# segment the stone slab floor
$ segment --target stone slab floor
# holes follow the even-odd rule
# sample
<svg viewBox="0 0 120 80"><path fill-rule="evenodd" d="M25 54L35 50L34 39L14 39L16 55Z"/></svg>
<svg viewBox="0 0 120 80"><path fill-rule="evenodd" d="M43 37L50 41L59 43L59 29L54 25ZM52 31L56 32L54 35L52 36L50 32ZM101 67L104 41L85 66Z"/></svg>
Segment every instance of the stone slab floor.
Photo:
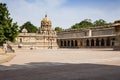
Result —
<svg viewBox="0 0 120 80"><path fill-rule="evenodd" d="M120 80L120 51L114 51L111 49L52 49L54 50L48 49L50 50L44 49L37 49L29 50L19 49L17 50L16 51L16 57L12 60L11 61L6 63L0 64L0 80Z"/></svg>

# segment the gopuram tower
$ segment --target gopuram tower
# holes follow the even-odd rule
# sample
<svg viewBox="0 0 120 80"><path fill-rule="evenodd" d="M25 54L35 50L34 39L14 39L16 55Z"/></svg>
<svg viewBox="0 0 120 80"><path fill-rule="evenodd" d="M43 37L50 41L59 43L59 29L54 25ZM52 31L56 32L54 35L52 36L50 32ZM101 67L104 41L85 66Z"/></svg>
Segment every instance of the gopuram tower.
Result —
<svg viewBox="0 0 120 80"><path fill-rule="evenodd" d="M51 49L54 48L57 48L57 39L56 30L55 32L52 28L52 22L51 21L47 16L46 14L45 16L41 22L41 27L40 27L38 32L42 37L43 35L44 43L43 41L45 48Z"/></svg>
<svg viewBox="0 0 120 80"><path fill-rule="evenodd" d="M46 35L56 35L56 32L52 29L52 25L51 21L47 16L46 14L44 19L43 17L43 20L41 22L41 27L39 29L39 34Z"/></svg>

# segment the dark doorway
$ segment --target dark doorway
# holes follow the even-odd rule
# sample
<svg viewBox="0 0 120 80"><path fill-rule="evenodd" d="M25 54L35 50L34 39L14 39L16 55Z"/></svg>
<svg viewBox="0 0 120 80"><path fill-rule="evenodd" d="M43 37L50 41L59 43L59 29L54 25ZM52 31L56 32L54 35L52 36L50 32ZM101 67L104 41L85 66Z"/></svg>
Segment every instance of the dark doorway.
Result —
<svg viewBox="0 0 120 80"><path fill-rule="evenodd" d="M66 47L66 39L64 42L64 46Z"/></svg>
<svg viewBox="0 0 120 80"><path fill-rule="evenodd" d="M94 46L94 40L92 38L91 42L91 46Z"/></svg>
<svg viewBox="0 0 120 80"><path fill-rule="evenodd" d="M71 42L71 45L73 48L74 44L73 39Z"/></svg>
<svg viewBox="0 0 120 80"><path fill-rule="evenodd" d="M104 46L105 45L104 40L103 38L101 41L101 46Z"/></svg>
<svg viewBox="0 0 120 80"><path fill-rule="evenodd" d="M106 46L110 46L110 39L108 37L106 41Z"/></svg>
<svg viewBox="0 0 120 80"><path fill-rule="evenodd" d="M68 41L68 45L70 48L70 41Z"/></svg>
<svg viewBox="0 0 120 80"><path fill-rule="evenodd" d="M89 46L89 40L87 38L86 42L86 46Z"/></svg>
<svg viewBox="0 0 120 80"><path fill-rule="evenodd" d="M61 41L61 46L63 46L63 41Z"/></svg>

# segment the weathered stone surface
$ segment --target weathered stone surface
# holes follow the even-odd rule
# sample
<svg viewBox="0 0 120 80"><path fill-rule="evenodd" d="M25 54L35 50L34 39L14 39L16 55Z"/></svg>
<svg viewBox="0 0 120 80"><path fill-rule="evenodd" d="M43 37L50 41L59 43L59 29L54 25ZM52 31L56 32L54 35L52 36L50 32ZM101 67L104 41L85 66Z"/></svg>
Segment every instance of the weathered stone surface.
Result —
<svg viewBox="0 0 120 80"><path fill-rule="evenodd" d="M120 20L116 20L118 21L115 21L113 26L115 27L116 38L115 43L114 50L119 50L120 52Z"/></svg>

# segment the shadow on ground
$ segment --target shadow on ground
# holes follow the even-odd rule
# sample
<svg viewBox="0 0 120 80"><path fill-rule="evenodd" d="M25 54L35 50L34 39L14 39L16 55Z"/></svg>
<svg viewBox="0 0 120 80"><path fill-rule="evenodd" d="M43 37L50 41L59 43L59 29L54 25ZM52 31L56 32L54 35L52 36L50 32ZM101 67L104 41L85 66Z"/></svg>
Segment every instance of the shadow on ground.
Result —
<svg viewBox="0 0 120 80"><path fill-rule="evenodd" d="M52 63L47 62L43 63L30 63L23 65L18 65L6 66L0 65L0 80L120 80L120 66L105 65L91 64L73 64L57 63Z"/></svg>

